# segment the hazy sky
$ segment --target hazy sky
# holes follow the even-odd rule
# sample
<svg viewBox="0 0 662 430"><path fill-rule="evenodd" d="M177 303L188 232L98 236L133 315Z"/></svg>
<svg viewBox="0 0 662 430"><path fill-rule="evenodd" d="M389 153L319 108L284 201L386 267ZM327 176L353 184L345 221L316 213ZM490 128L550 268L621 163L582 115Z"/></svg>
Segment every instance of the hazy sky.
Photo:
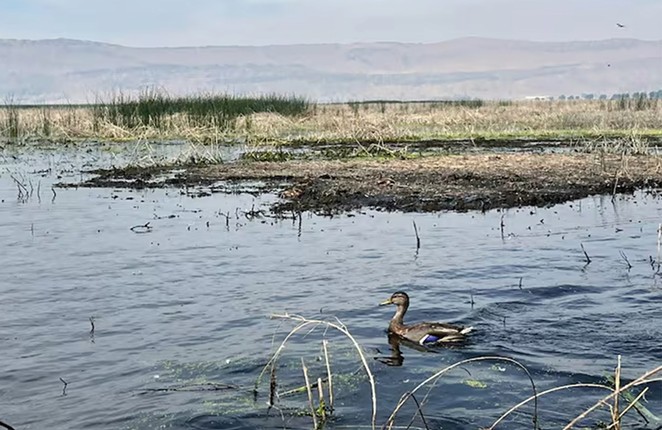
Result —
<svg viewBox="0 0 662 430"><path fill-rule="evenodd" d="M662 39L662 0L0 0L0 38L40 39L61 37L92 40L136 46L226 45L230 44L251 45L298 43L374 41L433 42L469 36L538 40L580 40L625 37L655 40ZM626 28L617 28L616 22L624 23Z"/></svg>

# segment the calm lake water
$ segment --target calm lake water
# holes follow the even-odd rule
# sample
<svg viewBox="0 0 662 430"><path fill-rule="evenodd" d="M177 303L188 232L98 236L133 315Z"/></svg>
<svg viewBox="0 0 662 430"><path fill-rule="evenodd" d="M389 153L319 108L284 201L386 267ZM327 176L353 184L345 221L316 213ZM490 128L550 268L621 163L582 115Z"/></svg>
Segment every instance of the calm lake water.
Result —
<svg viewBox="0 0 662 430"><path fill-rule="evenodd" d="M311 428L305 391L282 396L275 409L268 411L269 374L260 384L256 400L252 389L262 367L295 323L270 319L271 314L284 312L344 323L362 346L376 379L379 427L402 395L434 372L463 359L485 355L510 357L524 363L540 390L572 383L603 383L622 355L623 378L628 381L662 364L662 280L649 260L658 255L657 230L662 220L662 201L649 195L593 197L549 208L526 208L478 213L399 214L368 211L326 219L304 213L300 221L246 216L246 211L264 209L274 196L223 195L192 199L176 189L138 191L107 189L50 189L54 182L80 180L83 169L121 164L128 158L111 149L92 145L77 150L3 149L0 158L0 419L20 429L193 429ZM443 377L429 393L424 410L428 428L471 429L490 425L511 406L531 395L531 384L523 371L503 361L467 364ZM303 385L301 358L305 359L313 379L326 376L320 340L327 337L335 379L335 415L328 428L370 428L370 387L351 344L332 330L321 327L294 337L278 363L277 378L280 392ZM394 309L376 306L396 290L408 291L413 301L407 319L451 321L475 326L477 332L465 346L424 352L400 345L403 361L394 360L385 330ZM539 417L541 428L560 428L608 392L577 388L540 398ZM636 428L658 428L662 414L662 384L656 383L646 395L649 414L628 414L627 425ZM499 428L531 428L531 407L524 407ZM406 427L416 409L408 405L395 423ZM32 197L20 200L15 179L33 190ZM607 420L606 413L595 413L584 424ZM415 219L422 242L418 253L412 223ZM587 266L581 243L592 260ZM417 417L414 428L426 428ZM130 228L148 223L151 229Z"/></svg>

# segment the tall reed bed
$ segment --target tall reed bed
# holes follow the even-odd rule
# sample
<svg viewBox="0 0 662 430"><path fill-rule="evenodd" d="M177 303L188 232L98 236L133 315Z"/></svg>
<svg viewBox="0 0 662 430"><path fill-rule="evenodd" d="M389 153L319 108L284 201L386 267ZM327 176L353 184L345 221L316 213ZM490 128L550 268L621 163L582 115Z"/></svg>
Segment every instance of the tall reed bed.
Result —
<svg viewBox="0 0 662 430"><path fill-rule="evenodd" d="M217 127L225 129L234 129L236 118L260 112L265 112L288 116L297 116L305 113L311 108L311 103L304 98L293 96L285 96L274 94L255 97L236 96L223 94L203 94L195 96L177 97L172 97L163 92L150 90L142 93L137 97L127 96L121 93L115 96L108 102L99 102L92 107L94 119L97 123L109 123L116 126L125 128L152 127L167 131L170 118L177 116L183 117L190 125L205 127Z"/></svg>

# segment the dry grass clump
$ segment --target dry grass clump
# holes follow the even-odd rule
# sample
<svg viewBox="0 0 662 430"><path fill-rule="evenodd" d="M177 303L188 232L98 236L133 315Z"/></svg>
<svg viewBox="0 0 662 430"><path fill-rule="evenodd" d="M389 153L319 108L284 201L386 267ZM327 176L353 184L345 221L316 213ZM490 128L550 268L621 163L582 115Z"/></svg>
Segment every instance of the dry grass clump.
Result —
<svg viewBox="0 0 662 430"><path fill-rule="evenodd" d="M315 105L296 98L277 98L273 100L227 102L204 96L181 100L152 96L148 101L119 99L110 103L86 106L24 107L8 104L0 107L0 137L10 141L95 139L102 140L180 140L209 143L238 142L254 144L341 143L376 143L430 140L531 139L577 140L637 136L643 139L662 138L662 101L648 100L644 103L624 103L620 100L483 102L479 101L455 102L415 102L409 103L385 102Z"/></svg>
<svg viewBox="0 0 662 430"><path fill-rule="evenodd" d="M365 104L356 106L351 104L318 106L315 112L304 119L278 118L267 114L254 122L253 133L263 139L271 137L277 140L313 142L389 142L442 139L501 139L524 138L557 139L578 139L588 137L620 137L626 135L632 130L638 130L642 136L662 136L662 103L653 103L645 110L616 109L616 101L523 101L510 103L486 102L477 106L453 105L435 103Z"/></svg>

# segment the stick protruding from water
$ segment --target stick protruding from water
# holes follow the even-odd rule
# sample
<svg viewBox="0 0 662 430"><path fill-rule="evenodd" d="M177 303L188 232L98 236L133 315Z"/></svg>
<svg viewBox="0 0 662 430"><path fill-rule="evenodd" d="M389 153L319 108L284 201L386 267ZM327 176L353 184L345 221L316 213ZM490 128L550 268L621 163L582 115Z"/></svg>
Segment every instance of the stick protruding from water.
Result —
<svg viewBox="0 0 662 430"><path fill-rule="evenodd" d="M586 263L587 265L591 263L592 260L590 258L584 247L583 243L580 243L581 248L584 254L586 261Z"/></svg>
<svg viewBox="0 0 662 430"><path fill-rule="evenodd" d="M412 221L416 239L416 252L418 255L418 252L421 246L420 238L415 220Z"/></svg>

